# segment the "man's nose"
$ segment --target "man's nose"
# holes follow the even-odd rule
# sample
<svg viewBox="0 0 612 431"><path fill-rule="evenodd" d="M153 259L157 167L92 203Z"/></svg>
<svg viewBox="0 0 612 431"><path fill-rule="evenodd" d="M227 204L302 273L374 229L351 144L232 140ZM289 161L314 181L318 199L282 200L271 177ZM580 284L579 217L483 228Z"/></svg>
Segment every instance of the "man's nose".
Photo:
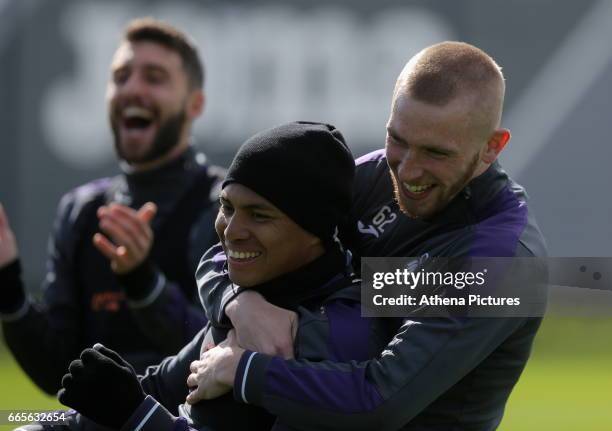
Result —
<svg viewBox="0 0 612 431"><path fill-rule="evenodd" d="M398 176L401 181L409 182L412 180L416 180L423 176L424 171L420 157L416 151L412 150L411 151L407 150L403 155L398 166Z"/></svg>
<svg viewBox="0 0 612 431"><path fill-rule="evenodd" d="M124 96L139 96L143 94L146 89L146 85L142 78L140 77L138 73L132 73L122 85L117 90Z"/></svg>
<svg viewBox="0 0 612 431"><path fill-rule="evenodd" d="M227 241L236 241L248 239L250 235L250 233L244 221L244 217L235 214L227 220L227 224L224 230L224 236Z"/></svg>

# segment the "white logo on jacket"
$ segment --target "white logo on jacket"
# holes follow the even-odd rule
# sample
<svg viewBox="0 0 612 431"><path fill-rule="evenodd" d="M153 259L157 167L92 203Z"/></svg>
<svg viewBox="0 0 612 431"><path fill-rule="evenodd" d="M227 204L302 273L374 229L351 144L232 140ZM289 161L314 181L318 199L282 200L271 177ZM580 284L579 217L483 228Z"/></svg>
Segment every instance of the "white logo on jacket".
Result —
<svg viewBox="0 0 612 431"><path fill-rule="evenodd" d="M358 220L358 230L362 233L372 235L377 238L384 232L386 224L387 225L394 222L397 218L397 214L393 212L390 206L386 205L380 209L372 219L370 224L366 225L362 222Z"/></svg>

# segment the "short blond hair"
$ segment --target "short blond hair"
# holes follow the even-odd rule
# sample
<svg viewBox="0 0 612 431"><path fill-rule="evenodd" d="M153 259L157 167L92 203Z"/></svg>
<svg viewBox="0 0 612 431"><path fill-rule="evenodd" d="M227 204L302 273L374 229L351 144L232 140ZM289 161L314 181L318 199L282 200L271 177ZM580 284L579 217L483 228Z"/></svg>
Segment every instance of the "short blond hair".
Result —
<svg viewBox="0 0 612 431"><path fill-rule="evenodd" d="M397 79L393 100L400 94L407 94L419 101L438 106L443 106L460 97L469 97L475 107L474 115L480 117L479 122L483 122L487 129L498 127L500 123L505 90L505 82L501 68L491 56L475 46L462 42L447 41L433 45L422 50L408 61Z"/></svg>

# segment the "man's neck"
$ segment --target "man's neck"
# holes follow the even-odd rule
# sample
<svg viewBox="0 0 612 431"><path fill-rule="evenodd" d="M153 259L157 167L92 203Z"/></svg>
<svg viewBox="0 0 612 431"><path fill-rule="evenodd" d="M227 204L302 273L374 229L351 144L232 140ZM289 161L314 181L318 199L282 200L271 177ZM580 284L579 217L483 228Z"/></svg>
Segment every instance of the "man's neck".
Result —
<svg viewBox="0 0 612 431"><path fill-rule="evenodd" d="M474 173L475 174L471 177L470 181L478 177L488 170L491 165L490 163L481 163L480 165Z"/></svg>
<svg viewBox="0 0 612 431"><path fill-rule="evenodd" d="M187 141L185 141L175 146L168 152L157 159L141 163L137 163L127 164L126 163L127 167L126 171L130 173L144 172L153 170L158 168L178 158L188 149L189 145Z"/></svg>

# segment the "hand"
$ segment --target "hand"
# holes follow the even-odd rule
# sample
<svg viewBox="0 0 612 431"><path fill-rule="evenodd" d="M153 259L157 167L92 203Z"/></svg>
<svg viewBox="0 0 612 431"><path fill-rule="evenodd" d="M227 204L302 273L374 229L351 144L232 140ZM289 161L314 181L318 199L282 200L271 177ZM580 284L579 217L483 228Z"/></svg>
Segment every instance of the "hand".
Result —
<svg viewBox="0 0 612 431"><path fill-rule="evenodd" d="M153 242L153 234L150 223L158 210L154 203L148 202L137 211L131 208L115 203L99 208L97 214L100 221L99 227L112 241L100 233L96 233L93 238L93 243L98 250L111 261L111 269L118 274L124 274L130 272L143 262L149 255Z"/></svg>
<svg viewBox="0 0 612 431"><path fill-rule="evenodd" d="M275 356L280 356L286 359L294 358L294 341L297 330L298 318L296 313L273 305L267 302L262 295L253 290L246 290L240 294L226 306L226 313L236 330L238 344L247 349Z"/></svg>
<svg viewBox="0 0 612 431"><path fill-rule="evenodd" d="M233 387L236 371L241 357L244 352L238 345L234 331L230 330L226 339L218 345L204 352L199 361L195 361L191 363L190 368L191 373L188 377L187 382L188 387L192 389L186 399L187 403L194 404L202 400L216 398L230 391Z"/></svg>
<svg viewBox="0 0 612 431"><path fill-rule="evenodd" d="M8 218L1 203L0 204L0 268L4 267L18 258L18 250L16 240L13 232L11 229Z"/></svg>
<svg viewBox="0 0 612 431"><path fill-rule="evenodd" d="M126 362L115 352L97 343L93 348L85 349L81 354L80 358L71 363L67 374L62 379L62 388L58 393L58 398L61 403L73 408L90 419L102 425L117 429L121 428L146 397L135 372L131 365Z"/></svg>

